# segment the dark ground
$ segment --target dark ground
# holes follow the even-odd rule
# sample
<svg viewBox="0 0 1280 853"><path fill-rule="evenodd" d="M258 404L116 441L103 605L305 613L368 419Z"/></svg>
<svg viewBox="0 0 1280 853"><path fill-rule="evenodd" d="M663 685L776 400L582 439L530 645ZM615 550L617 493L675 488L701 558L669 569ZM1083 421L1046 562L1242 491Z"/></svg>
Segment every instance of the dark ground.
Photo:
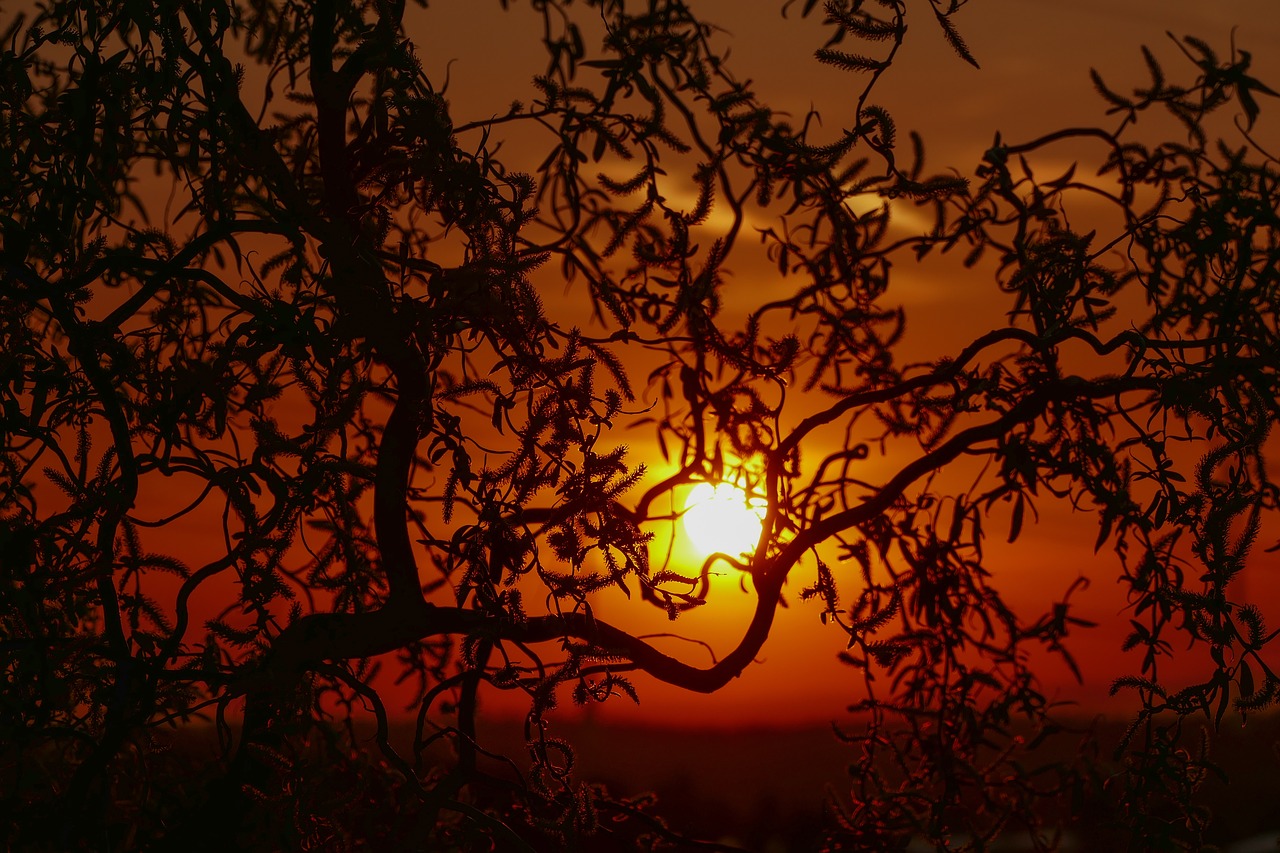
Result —
<svg viewBox="0 0 1280 853"><path fill-rule="evenodd" d="M726 731L612 726L589 722L559 724L552 733L574 744L581 778L605 782L612 792L627 796L650 790L658 795L661 813L673 827L695 837L730 842L761 853L813 850L824 822L823 803L831 797L847 796L851 747L838 742L830 728L818 727ZM1227 783L1211 773L1200 791L1199 801L1211 809L1213 818L1208 840L1232 850L1243 840L1269 836L1261 848L1280 852L1280 714L1250 716L1247 727L1226 720L1213 742L1210 760L1226 773ZM1099 743L1114 745L1128 724L1092 719L1080 721L1080 728L1092 726ZM487 726L492 741L520 754L519 725L495 726ZM1079 841L1072 849L1089 849L1089 841ZM1062 748L1076 743L1066 737Z"/></svg>
<svg viewBox="0 0 1280 853"><path fill-rule="evenodd" d="M659 797L659 812L673 828L692 837L734 844L754 853L788 853L814 850L824 824L823 801L847 794L850 747L838 742L829 727L754 729L734 731L625 726L589 721L555 722L549 734L572 742L576 755L575 775L584 780L605 783L613 794L628 796L651 791ZM1200 801L1214 813L1209 840L1230 852L1280 851L1280 714L1250 716L1247 727L1225 721L1213 744L1210 759L1226 773L1229 783L1211 775L1200 792ZM486 748L518 758L525 754L519 720L483 722L479 736ZM1081 721L1082 728L1092 724L1100 743L1114 743L1125 727L1118 722ZM411 724L395 724L392 741L402 747L412 742ZM192 731L190 745L205 753L212 744L211 734ZM1078 833L1062 846L1063 851L1097 849ZM495 761L483 769L503 773Z"/></svg>

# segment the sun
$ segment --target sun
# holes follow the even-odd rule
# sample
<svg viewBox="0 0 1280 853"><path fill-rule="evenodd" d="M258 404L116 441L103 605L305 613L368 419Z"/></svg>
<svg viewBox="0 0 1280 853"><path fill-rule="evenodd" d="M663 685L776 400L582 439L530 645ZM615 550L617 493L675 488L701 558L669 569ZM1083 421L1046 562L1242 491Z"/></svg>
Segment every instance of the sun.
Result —
<svg viewBox="0 0 1280 853"><path fill-rule="evenodd" d="M764 500L749 499L743 489L728 483L715 484L704 482L694 486L685 500L685 512L682 518L685 532L695 547L704 554L719 552L734 556L752 551L758 542L765 513Z"/></svg>

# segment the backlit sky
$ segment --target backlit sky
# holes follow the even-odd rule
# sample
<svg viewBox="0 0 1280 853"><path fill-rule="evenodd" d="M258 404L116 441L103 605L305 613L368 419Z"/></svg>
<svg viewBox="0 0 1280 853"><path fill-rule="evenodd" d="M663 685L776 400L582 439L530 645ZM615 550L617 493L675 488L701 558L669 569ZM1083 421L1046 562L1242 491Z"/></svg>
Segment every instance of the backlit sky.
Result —
<svg viewBox="0 0 1280 853"><path fill-rule="evenodd" d="M1088 69L1097 68L1115 91L1125 92L1148 81L1138 46L1148 44L1175 78L1188 67L1166 33L1197 35L1226 56L1235 26L1235 45L1253 53L1256 76L1280 89L1280 18L1267 0L1226 2L975 0L954 19L982 69L973 69L954 56L924 8L912 18L904 49L871 100L892 112L901 133L914 128L925 137L929 171L952 167L968 175L999 129L1006 141L1023 141L1071 125L1114 126L1089 82ZM835 661L844 634L820 625L817 608L794 601L795 593L810 581L799 569L788 586L794 606L781 611L759 662L717 694L690 695L637 677L642 703L638 708L622 697L593 712L604 717L656 724L743 725L821 722L840 718L860 688L852 672ZM989 561L1011 603L1041 608L1056 600L1073 578L1085 573L1094 583L1074 598L1079 614L1102 624L1073 644L1087 683L1078 687L1063 666L1043 670L1049 696L1097 708L1114 676L1137 669L1137 658L1126 660L1117 651L1128 622L1116 581L1116 558L1108 550L1093 554L1096 520L1042 503L1041 524L1010 547L994 536ZM428 72L438 82L449 64L449 98L455 123L505 112L512 98L530 99L529 78L544 67L535 17L519 6L507 15L471 0L435 0L409 27ZM785 20L777 3L698 0L692 7L724 28L734 75L752 79L766 103L801 117L813 106L826 116L833 131L846 121L856 95L849 75L817 65L811 54L823 41L820 12L802 20L799 1ZM941 356L1003 322L1004 304L991 298L989 280L933 261L926 267L897 266L891 296L909 309L907 348L913 360ZM654 631L676 631L709 642L719 654L729 651L750 614L752 597L735 593L672 625L655 612L648 621L633 622L632 608L600 607L604 618ZM1278 139L1280 103L1267 98L1255 137L1262 141ZM693 662L711 662L702 648L673 639L654 641ZM731 263L735 280L768 287L769 274ZM503 697L491 697L489 710L520 711ZM1062 152L1062 166L1093 151Z"/></svg>
<svg viewBox="0 0 1280 853"><path fill-rule="evenodd" d="M1255 75L1280 90L1280 19L1273 0L1070 0L975 0L954 19L982 70L967 66L951 52L923 5L911 23L905 47L871 99L892 111L901 133L914 128L925 137L930 172L950 167L968 175L999 130L1007 141L1022 141L1068 125L1112 124L1088 79L1088 69L1095 66L1118 92L1147 82L1139 45L1150 45L1173 77L1187 67L1165 32L1196 34L1226 56L1234 25L1236 46L1253 52ZM636 676L642 705L619 698L594 711L604 717L662 725L783 725L838 720L861 689L854 672L835 662L845 635L820 624L817 607L796 602L798 590L812 581L799 569L787 589L793 606L780 612L758 663L715 695L688 694ZM1042 503L1041 524L1007 548L996 533L988 551L989 563L1012 604L1044 609L1081 573L1093 578L1092 586L1074 599L1080 614L1103 624L1073 644L1088 682L1079 688L1062 666L1043 670L1049 695L1096 707L1113 677L1138 667L1117 653L1127 622L1117 584L1114 554L1092 552L1096 520ZM413 12L408 30L429 75L438 85L449 74L448 96L455 124L505 113L512 99L532 100L531 77L545 68L538 20L523 3L504 14L496 0L432 0L429 10ZM826 116L832 132L846 122L856 97L854 77L816 64L811 54L824 40L820 13L800 19L798 1L788 19L779 14L780 3L758 0L694 0L694 8L726 30L721 37L731 48L730 67L738 78L752 78L766 103L801 117L813 106ZM1003 306L987 279L932 259L926 266L897 265L890 299L908 307L907 361L937 358L1003 322ZM729 582L710 606L671 625L657 610L638 616L619 599L602 601L601 616L638 631L679 632L708 643L721 655L732 648L755 603ZM1264 98L1256 138L1280 151L1280 100ZM741 259L729 261L731 287L768 288L772 274ZM703 647L670 637L654 643L692 662L711 662ZM524 697L488 696L487 710L515 714L525 710ZM190 523L205 529L211 549L220 546L217 518L195 514ZM699 558L682 539L675 544L677 562L696 566ZM638 456L658 458L639 434L624 437ZM1280 585L1262 578L1250 592L1280 591ZM1279 555L1258 553L1263 569ZM198 536L183 544L200 548Z"/></svg>

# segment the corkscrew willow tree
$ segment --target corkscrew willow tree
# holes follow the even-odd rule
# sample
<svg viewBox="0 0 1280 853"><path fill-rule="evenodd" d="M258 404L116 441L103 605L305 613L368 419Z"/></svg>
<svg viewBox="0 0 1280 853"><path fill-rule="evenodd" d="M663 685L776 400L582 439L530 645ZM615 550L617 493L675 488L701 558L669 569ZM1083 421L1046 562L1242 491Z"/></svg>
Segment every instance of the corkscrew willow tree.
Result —
<svg viewBox="0 0 1280 853"><path fill-rule="evenodd" d="M1180 38L1172 77L1146 52L1152 80L1128 96L1095 80L1108 112L1103 124L990 147L972 179L924 173L921 140L900 146L891 114L872 100L916 17L975 65L953 17L963 2L829 1L816 61L847 71L849 115L799 118L774 111L726 67L721 37L680 0L539 0L507 11L539 22L548 60L531 102L473 122L424 68L404 1L46 0L3 21L0 315L3 428L0 733L6 846L17 848L193 846L452 848L688 844L645 801L621 799L572 776L570 747L548 735L545 715L566 693L582 704L636 691L629 673L708 693L738 677L764 646L787 584L848 636L843 658L862 678L851 793L837 805L829 849L897 849L913 836L950 849L1020 832L1048 850L1088 801L1121 841L1145 850L1196 848L1207 824L1193 793L1208 761L1180 744L1188 718L1259 710L1280 696L1260 609L1232 595L1277 507L1266 458L1277 409L1277 163L1251 135L1266 86L1249 75L1249 53ZM1037 506L1056 499L1098 515L1098 572L1117 572L1127 591L1139 669L1115 688L1135 691L1142 706L1105 787L1083 764L1040 761L1037 745L1060 728L1033 672L1044 653L1070 658L1072 583L1041 613L1014 612L983 565L984 524L1014 541ZM984 271L1009 320L937 363L904 364L891 270L944 251ZM675 618L707 601L711 570L749 575L756 611L736 645L705 667L597 618L592 601L612 587ZM677 488L729 478L768 504L752 553L679 566L652 549ZM528 769L496 776L474 720L480 686L528 693ZM198 717L217 722L223 760L197 773L155 747L157 730ZM413 753L392 748L380 666L413 687L418 723ZM647 472L625 453L623 427L640 425L671 455L670 469ZM756 252L773 262L767 283L747 287L724 266ZM1206 664L1204 681L1173 684L1164 677L1173 652ZM1045 179L1035 162L1062 149L1087 165ZM1070 209L1106 207L1097 233L1072 230ZM380 753L360 749L352 720L372 714ZM1144 137L1152 112L1180 122L1173 140ZM882 446L893 473L871 480L860 463ZM889 216L914 207L933 223L913 233ZM440 767L427 747L444 739L457 759Z"/></svg>

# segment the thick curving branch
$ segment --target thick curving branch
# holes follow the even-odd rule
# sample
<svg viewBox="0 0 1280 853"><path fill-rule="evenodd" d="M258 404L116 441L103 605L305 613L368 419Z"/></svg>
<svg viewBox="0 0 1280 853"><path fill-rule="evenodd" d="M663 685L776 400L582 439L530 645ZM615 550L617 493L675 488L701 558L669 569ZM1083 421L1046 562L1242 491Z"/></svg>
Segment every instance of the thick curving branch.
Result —
<svg viewBox="0 0 1280 853"><path fill-rule="evenodd" d="M941 468L978 444L998 439L1019 424L1036 420L1054 403L1083 397L1093 399L1158 388L1156 379L1143 377L1119 377L1090 380L1066 377L1030 394L994 420L962 430L944 443L908 463L865 502L824 519L805 530L774 555L758 560L754 575L758 598L753 616L736 647L708 668L696 667L664 653L638 637L584 613L570 613L513 621L469 609L425 604L406 606L393 602L377 612L313 614L297 622L278 637L261 673L285 670L306 670L321 661L376 656L430 636L462 634L531 644L573 638L628 661L658 680L695 692L713 693L741 674L761 650L769 634L787 575L808 551L827 539L885 512L919 479Z"/></svg>
<svg viewBox="0 0 1280 853"><path fill-rule="evenodd" d="M1052 403L1085 397L1091 399L1111 397L1134 391L1157 391L1161 385L1155 377L1126 376L1088 380L1069 376L1056 381L1026 396L993 421L964 429L943 443L910 462L863 503L825 518L802 531L768 562L767 572L784 574L801 559L804 553L830 538L857 526L886 511L900 498L911 484L950 463L977 444L998 439L1016 425L1036 420Z"/></svg>

